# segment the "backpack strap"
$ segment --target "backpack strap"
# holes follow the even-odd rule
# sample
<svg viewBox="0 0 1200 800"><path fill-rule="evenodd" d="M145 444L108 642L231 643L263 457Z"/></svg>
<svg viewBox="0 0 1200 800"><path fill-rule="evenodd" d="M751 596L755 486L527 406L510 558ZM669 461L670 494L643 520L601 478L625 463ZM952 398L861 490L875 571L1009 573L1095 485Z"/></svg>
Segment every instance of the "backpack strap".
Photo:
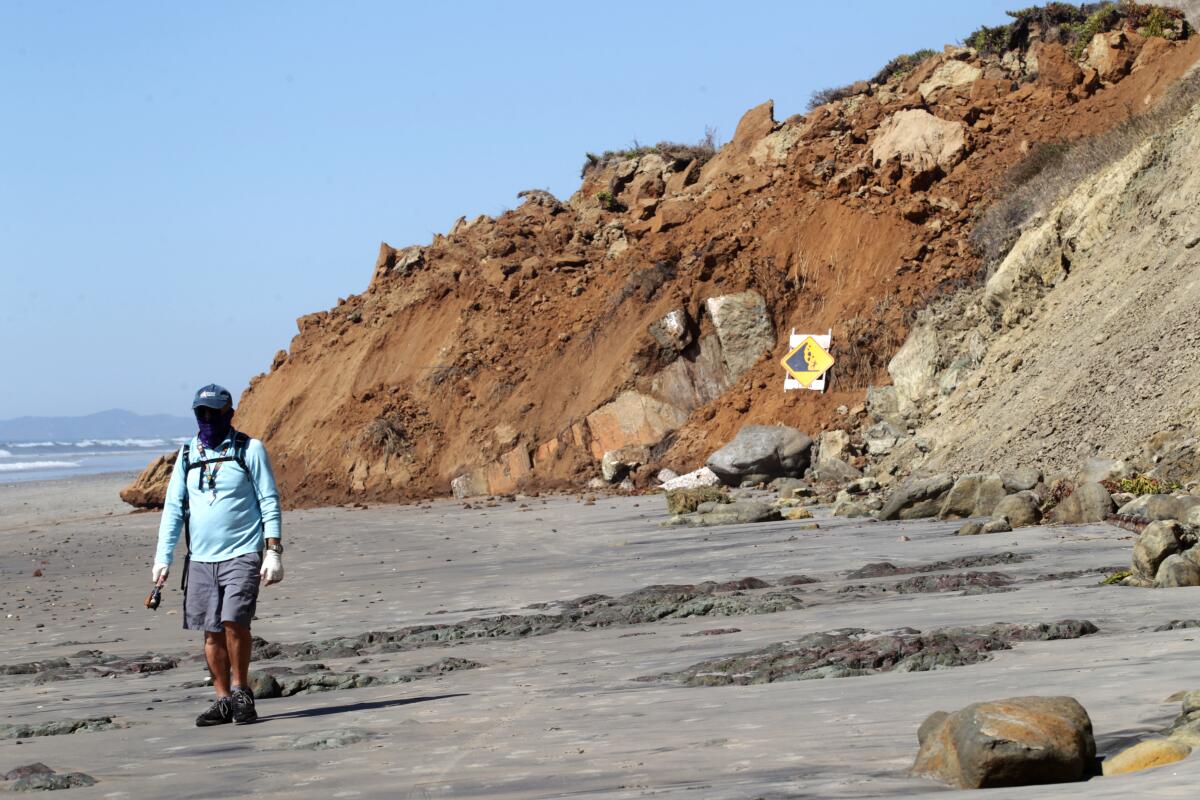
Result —
<svg viewBox="0 0 1200 800"><path fill-rule="evenodd" d="M180 587L184 597L185 607L186 603L187 578L190 565L190 491L187 485L188 472L194 465L190 463L191 441L182 445L180 455L182 462L184 476L183 497L181 505L183 518L183 528L186 550L183 569L180 579Z"/></svg>

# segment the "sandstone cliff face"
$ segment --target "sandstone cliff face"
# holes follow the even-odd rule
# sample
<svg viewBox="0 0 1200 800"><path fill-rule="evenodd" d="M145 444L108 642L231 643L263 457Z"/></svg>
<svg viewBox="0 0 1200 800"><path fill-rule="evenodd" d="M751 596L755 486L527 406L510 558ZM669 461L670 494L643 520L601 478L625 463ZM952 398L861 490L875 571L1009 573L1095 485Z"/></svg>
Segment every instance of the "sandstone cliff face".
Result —
<svg viewBox="0 0 1200 800"><path fill-rule="evenodd" d="M586 171L579 192L562 202L543 192L527 192L522 206L497 218L464 219L428 245L397 250L383 244L368 290L298 321L299 333L240 399L236 425L269 443L287 505L445 494L457 475L475 491L506 492L525 486L557 487L593 476L603 453L630 445L647 445L653 460L634 476L642 481L660 465L691 469L746 422L783 423L812 432L848 424L836 409L857 404L904 339L913 309L971 280L980 267L965 238L973 213L997 191L1005 171L1036 143L1093 134L1148 106L1200 53L1196 40L1158 44L1139 62L1145 42L1132 35L1119 44L1138 65L1107 83L1085 76L1058 45L1033 41L1029 50L997 57L951 47L910 72L780 123L769 101L745 114L732 140L705 164L686 153L652 152L605 160ZM830 392L782 394L779 366L790 329L833 332L837 364ZM1036 63L1066 66L1037 73Z"/></svg>

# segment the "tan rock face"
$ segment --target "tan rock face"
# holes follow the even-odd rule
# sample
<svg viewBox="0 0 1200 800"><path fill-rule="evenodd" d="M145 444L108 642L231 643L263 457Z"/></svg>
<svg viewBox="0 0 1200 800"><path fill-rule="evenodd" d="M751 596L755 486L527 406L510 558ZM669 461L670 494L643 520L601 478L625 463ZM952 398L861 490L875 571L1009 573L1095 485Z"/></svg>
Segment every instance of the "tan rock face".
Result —
<svg viewBox="0 0 1200 800"><path fill-rule="evenodd" d="M178 450L159 457L149 464L133 482L120 492L121 499L128 504L141 508L158 509L163 507L167 487L178 456Z"/></svg>
<svg viewBox="0 0 1200 800"><path fill-rule="evenodd" d="M1102 765L1103 776L1121 775L1162 766L1180 761L1190 755L1192 747L1184 743L1167 739L1140 742L1105 760Z"/></svg>
<svg viewBox="0 0 1200 800"><path fill-rule="evenodd" d="M912 773L935 778L960 788L982 788L1068 782L1082 779L1087 765L1095 756L1095 746L1090 719L1081 705L1072 697L1020 697L977 703L922 726L921 746Z"/></svg>
<svg viewBox="0 0 1200 800"><path fill-rule="evenodd" d="M591 449L595 459L601 459L605 452L616 450L631 445L653 445L659 443L666 434L682 425L687 417L687 413L676 407L635 391L626 391L588 416L587 421L592 437Z"/></svg>
<svg viewBox="0 0 1200 800"><path fill-rule="evenodd" d="M966 151L965 129L962 123L941 119L921 109L910 109L898 112L882 125L872 148L873 160L877 168L898 155L901 165L915 173L926 173L936 168L947 172L963 159Z"/></svg>
<svg viewBox="0 0 1200 800"><path fill-rule="evenodd" d="M1128 74L1137 55L1137 46L1141 39L1122 31L1115 31L1108 33L1100 33L1093 38L1086 51L1086 60L1089 66L1097 70L1100 79L1105 82L1112 82L1118 80Z"/></svg>
<svg viewBox="0 0 1200 800"><path fill-rule="evenodd" d="M982 77L983 73L979 67L957 60L949 60L938 67L930 77L918 87L919 93L927 100L932 98L947 90L969 86Z"/></svg>

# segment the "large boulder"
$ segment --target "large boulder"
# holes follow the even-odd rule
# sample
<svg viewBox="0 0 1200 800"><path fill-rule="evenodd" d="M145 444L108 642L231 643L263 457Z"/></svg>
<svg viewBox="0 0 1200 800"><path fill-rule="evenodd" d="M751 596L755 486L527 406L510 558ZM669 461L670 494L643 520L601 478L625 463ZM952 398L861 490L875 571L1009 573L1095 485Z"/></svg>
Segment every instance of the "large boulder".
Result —
<svg viewBox="0 0 1200 800"><path fill-rule="evenodd" d="M1175 520L1152 522L1139 535L1133 547L1132 566L1134 572L1141 576L1152 580L1156 578L1161 564L1170 556L1180 552L1181 548L1180 538L1181 528Z"/></svg>
<svg viewBox="0 0 1200 800"><path fill-rule="evenodd" d="M938 513L945 496L954 485L954 478L947 474L939 474L931 477L912 477L900 485L888 498L878 515L879 520L903 520L932 517Z"/></svg>
<svg viewBox="0 0 1200 800"><path fill-rule="evenodd" d="M1005 488L1007 492L1014 493L1034 489L1043 479L1043 474L1041 470L1035 467L1024 467L1002 474Z"/></svg>
<svg viewBox="0 0 1200 800"><path fill-rule="evenodd" d="M1165 520L1187 521L1194 508L1200 508L1200 497L1189 495L1146 494L1137 497L1121 506L1117 511L1118 515L1137 517L1152 521Z"/></svg>
<svg viewBox="0 0 1200 800"><path fill-rule="evenodd" d="M933 98L947 90L965 87L982 77L982 70L978 67L959 60L949 60L939 66L928 79L919 85L918 91L925 100L929 100Z"/></svg>
<svg viewBox="0 0 1200 800"><path fill-rule="evenodd" d="M897 112L880 126L871 150L874 163L878 168L896 156L902 165L916 175L936 171L947 172L962 160L966 151L965 129L961 122L943 120L922 109L910 109Z"/></svg>
<svg viewBox="0 0 1200 800"><path fill-rule="evenodd" d="M784 426L750 425L742 428L732 441L709 457L706 465L727 485L739 485L745 482L766 482L778 477L800 477L808 466L812 440L799 430Z"/></svg>
<svg viewBox="0 0 1200 800"><path fill-rule="evenodd" d="M971 517L992 515L997 505L1006 495L1003 478L997 473L974 473L961 476L955 483L947 495L938 513L939 519L960 519Z"/></svg>
<svg viewBox="0 0 1200 800"><path fill-rule="evenodd" d="M1091 721L1086 711L1073 697L1016 697L973 704L951 714L937 712L919 730L920 749L912 770L914 774L936 778L958 788L982 788L1060 783L1081 780L1092 765L1096 753Z"/></svg>
<svg viewBox="0 0 1200 800"><path fill-rule="evenodd" d="M606 452L632 445L655 445L668 433L678 428L686 421L687 412L677 407L641 393L631 390L623 392L614 400L588 415L587 420L592 439L592 453L595 458L601 459Z"/></svg>
<svg viewBox="0 0 1200 800"><path fill-rule="evenodd" d="M705 303L707 312L716 330L730 378L736 379L774 348L775 341L774 330L763 297L756 292L747 291L739 293L708 298Z"/></svg>
<svg viewBox="0 0 1200 800"><path fill-rule="evenodd" d="M152 509L161 509L164 504L166 491L178 456L178 450L158 457L147 466L130 485L121 490L119 494L122 501L139 508Z"/></svg>
<svg viewBox="0 0 1200 800"><path fill-rule="evenodd" d="M1128 74L1137 56L1137 49L1131 36L1122 30L1095 34L1086 50L1086 64L1097 71L1099 78L1105 82L1115 82Z"/></svg>
<svg viewBox="0 0 1200 800"><path fill-rule="evenodd" d="M1055 507L1051 513L1051 521L1060 524L1074 524L1104 521L1115 509L1115 505L1108 491L1099 483L1083 483Z"/></svg>
<svg viewBox="0 0 1200 800"><path fill-rule="evenodd" d="M1200 586L1200 566L1186 555L1174 554L1165 558L1159 566L1155 579L1155 584L1161 588L1193 587Z"/></svg>
<svg viewBox="0 0 1200 800"><path fill-rule="evenodd" d="M603 479L610 483L616 483L620 481L634 469L648 463L651 459L650 449L642 445L637 445L606 452L601 459L601 471Z"/></svg>
<svg viewBox="0 0 1200 800"><path fill-rule="evenodd" d="M863 473L847 461L851 456L849 448L850 436L845 430L827 430L819 435L812 466L815 476L818 480L840 483L854 480L861 477Z"/></svg>
<svg viewBox="0 0 1200 800"><path fill-rule="evenodd" d="M991 513L996 518L1006 518L1013 529L1037 525L1041 520L1040 504L1036 494L1032 491L1022 491L1007 496L1000 500Z"/></svg>

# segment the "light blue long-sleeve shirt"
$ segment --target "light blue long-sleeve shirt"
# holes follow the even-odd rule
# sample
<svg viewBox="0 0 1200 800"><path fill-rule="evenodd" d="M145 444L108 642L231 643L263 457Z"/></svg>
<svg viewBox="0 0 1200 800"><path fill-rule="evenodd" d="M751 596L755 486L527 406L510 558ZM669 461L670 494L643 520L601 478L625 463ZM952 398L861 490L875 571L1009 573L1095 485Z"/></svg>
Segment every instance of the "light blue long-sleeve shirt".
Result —
<svg viewBox="0 0 1200 800"><path fill-rule="evenodd" d="M276 484L266 450L259 440L250 438L245 451L245 461L250 476L233 460L220 463L216 476L214 496L206 481L202 491L200 484L203 468L194 466L184 477L182 458L177 458L167 490L160 524L155 563L172 564L174 550L183 529L183 498L186 490L189 502L191 559L200 562L219 562L244 554L261 551L267 538L281 538L281 521ZM225 441L215 449L208 449L207 458L233 454L232 440L236 432L232 428ZM201 460L194 436L187 446L191 465Z"/></svg>

